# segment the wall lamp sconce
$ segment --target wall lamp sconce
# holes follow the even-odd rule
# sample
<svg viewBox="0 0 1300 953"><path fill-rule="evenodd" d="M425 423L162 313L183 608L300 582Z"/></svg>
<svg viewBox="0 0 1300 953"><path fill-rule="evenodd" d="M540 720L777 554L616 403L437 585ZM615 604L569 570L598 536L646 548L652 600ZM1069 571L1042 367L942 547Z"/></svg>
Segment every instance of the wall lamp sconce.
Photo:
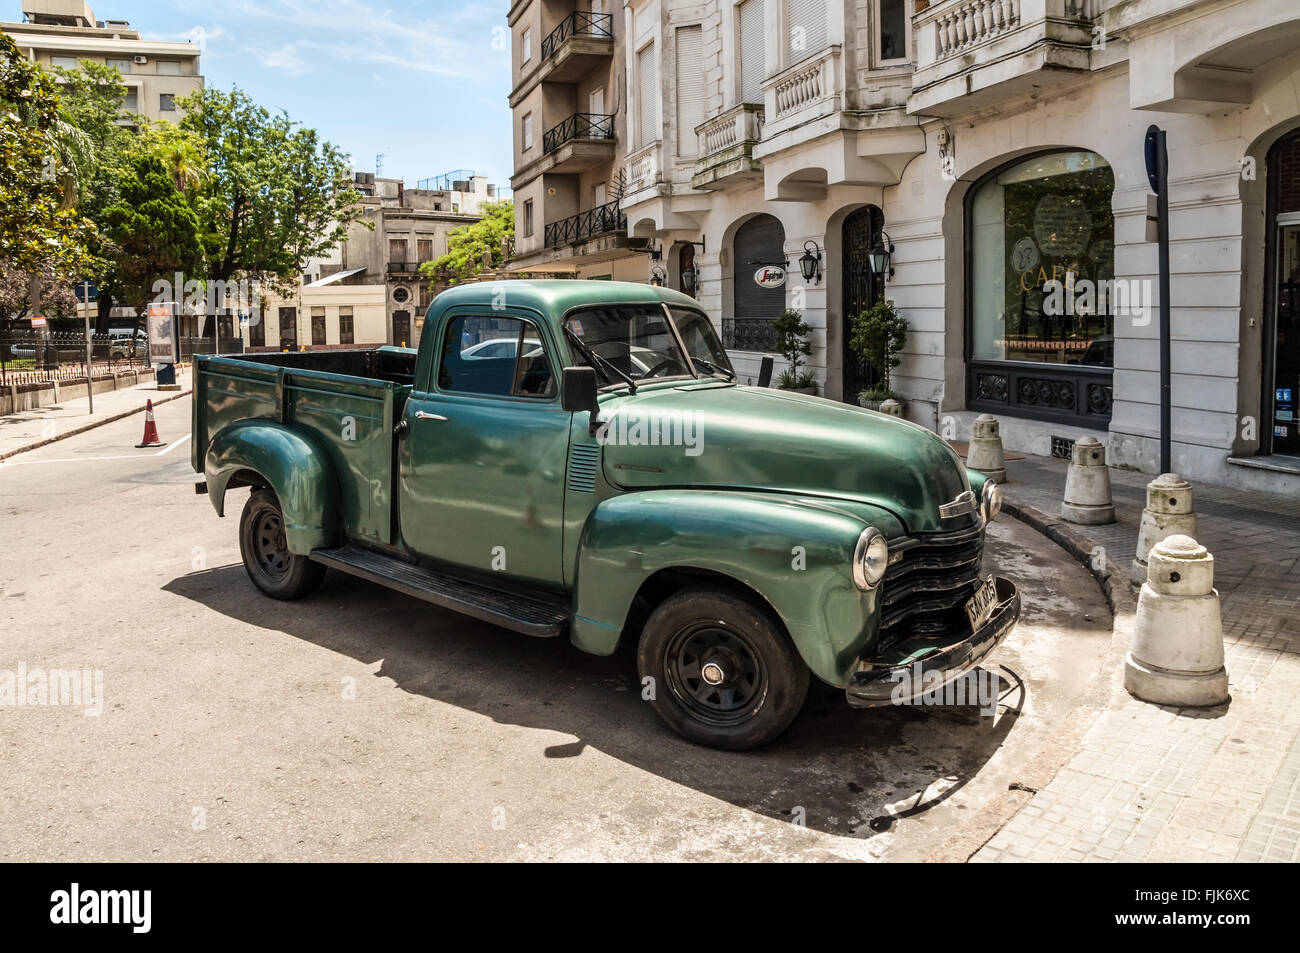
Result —
<svg viewBox="0 0 1300 953"><path fill-rule="evenodd" d="M873 273L891 278L894 276L894 269L892 265L892 257L895 247L887 233L882 230L875 244L867 256L868 264Z"/></svg>
<svg viewBox="0 0 1300 953"><path fill-rule="evenodd" d="M666 279L666 272L661 266L656 266L652 269L649 282L651 286L661 287L665 285Z"/></svg>
<svg viewBox="0 0 1300 953"><path fill-rule="evenodd" d="M799 260L802 275L805 281L819 283L821 276L821 251L814 240L805 241L805 252Z"/></svg>

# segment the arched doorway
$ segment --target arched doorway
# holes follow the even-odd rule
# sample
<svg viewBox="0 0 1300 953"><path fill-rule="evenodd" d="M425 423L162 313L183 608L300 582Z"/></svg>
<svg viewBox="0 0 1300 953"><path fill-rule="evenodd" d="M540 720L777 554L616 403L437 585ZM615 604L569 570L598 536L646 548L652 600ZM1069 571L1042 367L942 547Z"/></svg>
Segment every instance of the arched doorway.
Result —
<svg viewBox="0 0 1300 953"><path fill-rule="evenodd" d="M1297 401L1300 396L1300 129L1279 140L1269 151L1267 170L1269 186L1269 223L1267 239L1266 282L1268 326L1264 339L1265 408L1269 408L1268 425L1262 434L1265 452L1300 456L1300 425L1297 421Z"/></svg>
<svg viewBox="0 0 1300 953"><path fill-rule="evenodd" d="M767 214L758 214L737 228L732 244L734 260L732 305L733 315L723 319L724 346L737 350L761 352L774 350L775 344L772 324L785 308L785 273L784 229L779 219ZM767 272L760 283L760 272ZM780 280L774 277L779 270Z"/></svg>
<svg viewBox="0 0 1300 953"><path fill-rule="evenodd" d="M841 230L842 282L842 401L857 404L859 392L876 384L876 373L867 363L852 352L849 345L853 320L877 301L884 294L884 276L873 273L868 260L869 252L881 235L883 227L883 212L875 206L866 206L846 216Z"/></svg>

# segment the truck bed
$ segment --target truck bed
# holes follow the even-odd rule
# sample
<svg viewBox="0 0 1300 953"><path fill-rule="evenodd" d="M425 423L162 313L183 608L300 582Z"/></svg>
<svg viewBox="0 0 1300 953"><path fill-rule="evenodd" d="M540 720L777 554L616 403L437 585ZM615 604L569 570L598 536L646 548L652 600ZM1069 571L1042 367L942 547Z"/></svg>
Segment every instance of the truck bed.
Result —
<svg viewBox="0 0 1300 953"><path fill-rule="evenodd" d="M408 348L371 349L264 353L234 356L196 355L194 379L192 466L201 473L210 441L224 428L246 419L269 419L308 434L327 457L340 477L339 492L344 525L348 536L386 544L396 542L395 513L392 503L394 477L393 430L413 386L416 352Z"/></svg>

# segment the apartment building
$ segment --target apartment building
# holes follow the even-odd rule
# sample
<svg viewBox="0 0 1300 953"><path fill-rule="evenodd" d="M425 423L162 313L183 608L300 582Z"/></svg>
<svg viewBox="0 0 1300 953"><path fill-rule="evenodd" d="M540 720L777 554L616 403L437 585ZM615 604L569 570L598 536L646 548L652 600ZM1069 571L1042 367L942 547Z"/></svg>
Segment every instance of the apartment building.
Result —
<svg viewBox="0 0 1300 953"><path fill-rule="evenodd" d="M453 173L419 181L421 188L407 189L402 180L356 172L355 187L361 194L362 218L349 227L347 239L327 257L310 262L295 296L269 300L261 322L251 324L242 332L248 348L290 349L377 344L417 347L426 311L436 290L420 272L421 264L441 258L448 250L448 235L454 230L479 220L484 205L499 198L499 190L483 176L463 169Z"/></svg>
<svg viewBox="0 0 1300 953"><path fill-rule="evenodd" d="M124 110L152 121L176 121L180 118L179 100L203 88L199 48L195 43L146 40L125 20L97 20L91 7L82 0L22 0L24 23L0 23L0 31L7 32L29 57L47 67L75 68L83 58L118 68L127 89Z"/></svg>
<svg viewBox="0 0 1300 953"><path fill-rule="evenodd" d="M645 243L630 242L621 205L626 192L625 161L629 150L625 62L626 36L624 7L616 0L516 0L507 16L512 37L512 91L509 98L514 122L514 175L511 182L516 204L516 237L510 270L623 280L645 280Z"/></svg>
<svg viewBox="0 0 1300 953"><path fill-rule="evenodd" d="M913 420L962 440L981 411L999 415L1008 447L1045 454L1089 433L1108 443L1111 463L1154 473L1159 463L1158 247L1148 234L1145 137L1152 123L1167 131L1170 165L1173 468L1197 480L1300 492L1300 440L1296 420L1300 372L1300 4L1285 0L632 0L612 38L626 65L627 110L617 140L628 143L621 211L629 244L646 246L636 281L661 281L694 295L716 322L743 378L752 379L772 345L771 322L785 307L799 309L814 328L812 366L822 395L849 402L874 381L872 370L848 350L846 332L854 317L883 295L896 303L912 329L894 382Z"/></svg>

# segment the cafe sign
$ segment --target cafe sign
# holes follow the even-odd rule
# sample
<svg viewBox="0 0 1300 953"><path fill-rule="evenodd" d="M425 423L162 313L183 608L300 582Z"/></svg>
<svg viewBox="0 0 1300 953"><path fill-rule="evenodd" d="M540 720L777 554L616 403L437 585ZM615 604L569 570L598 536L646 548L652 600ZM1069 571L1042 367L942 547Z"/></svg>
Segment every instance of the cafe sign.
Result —
<svg viewBox="0 0 1300 953"><path fill-rule="evenodd" d="M759 268L754 274L754 281L761 288L773 289L782 287L786 281L786 271L782 266L768 265Z"/></svg>

